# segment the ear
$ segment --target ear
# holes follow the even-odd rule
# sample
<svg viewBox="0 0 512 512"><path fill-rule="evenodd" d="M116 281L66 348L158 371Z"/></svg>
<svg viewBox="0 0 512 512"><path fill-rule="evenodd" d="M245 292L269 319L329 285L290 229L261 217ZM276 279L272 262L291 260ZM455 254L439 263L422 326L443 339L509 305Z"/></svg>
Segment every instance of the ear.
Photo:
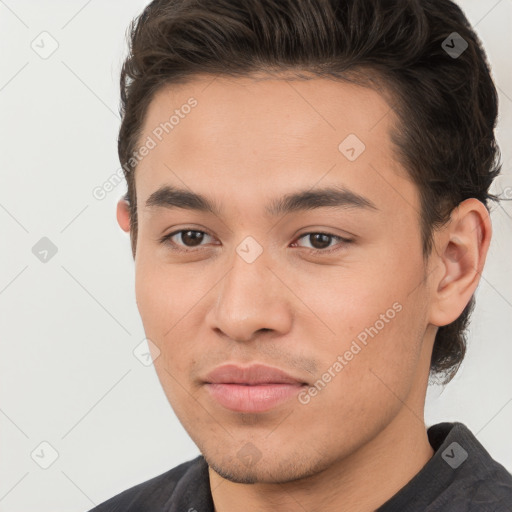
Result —
<svg viewBox="0 0 512 512"><path fill-rule="evenodd" d="M432 263L432 298L430 312L430 323L437 326L442 326L450 324L458 318L468 303L477 288L484 266L492 234L490 216L484 204L473 197L462 202L453 212L447 225L434 235L436 251Z"/></svg>
<svg viewBox="0 0 512 512"><path fill-rule="evenodd" d="M123 197L117 202L117 220L119 225L123 231L128 232L130 231L130 221L129 202Z"/></svg>

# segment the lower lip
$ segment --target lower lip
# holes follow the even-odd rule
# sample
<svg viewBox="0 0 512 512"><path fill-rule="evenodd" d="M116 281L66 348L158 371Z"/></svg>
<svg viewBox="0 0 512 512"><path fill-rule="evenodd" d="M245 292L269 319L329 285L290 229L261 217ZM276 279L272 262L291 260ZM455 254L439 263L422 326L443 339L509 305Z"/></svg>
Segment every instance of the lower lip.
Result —
<svg viewBox="0 0 512 512"><path fill-rule="evenodd" d="M206 387L213 398L223 406L235 412L255 413L267 411L285 402L298 394L303 385L299 384L272 384L252 385L207 383Z"/></svg>

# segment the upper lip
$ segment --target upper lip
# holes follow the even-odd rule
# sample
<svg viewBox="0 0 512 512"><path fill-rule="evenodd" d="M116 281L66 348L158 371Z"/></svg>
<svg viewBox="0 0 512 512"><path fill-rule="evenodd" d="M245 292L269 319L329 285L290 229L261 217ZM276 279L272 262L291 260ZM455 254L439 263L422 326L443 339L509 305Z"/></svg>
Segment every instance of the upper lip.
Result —
<svg viewBox="0 0 512 512"><path fill-rule="evenodd" d="M233 364L226 364L215 368L214 370L207 374L204 380L208 383L221 384L242 384L251 385L274 384L305 384L300 379L296 378L277 368L272 367L260 364L255 364L244 367Z"/></svg>

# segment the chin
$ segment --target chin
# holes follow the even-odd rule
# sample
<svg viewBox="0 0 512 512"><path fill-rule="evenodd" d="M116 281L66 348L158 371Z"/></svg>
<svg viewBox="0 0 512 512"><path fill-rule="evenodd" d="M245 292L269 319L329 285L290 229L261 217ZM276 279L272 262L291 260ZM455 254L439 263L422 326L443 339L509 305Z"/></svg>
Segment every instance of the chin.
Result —
<svg viewBox="0 0 512 512"><path fill-rule="evenodd" d="M210 468L223 478L234 483L247 484L266 483L279 484L283 484L300 480L311 476L322 471L323 467L316 467L312 461L300 460L300 456L294 457L290 460L286 461L278 461L275 454L270 454L269 459L271 463L267 462L264 457L255 464L250 463L246 464L235 456L233 459L224 455L220 461L216 458L203 454Z"/></svg>

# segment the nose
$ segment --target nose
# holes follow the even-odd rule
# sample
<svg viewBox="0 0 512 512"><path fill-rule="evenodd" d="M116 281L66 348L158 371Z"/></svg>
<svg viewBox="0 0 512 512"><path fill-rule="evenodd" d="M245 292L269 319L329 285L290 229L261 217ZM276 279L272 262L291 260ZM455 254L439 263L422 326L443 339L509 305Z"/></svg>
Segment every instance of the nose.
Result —
<svg viewBox="0 0 512 512"><path fill-rule="evenodd" d="M291 329L293 316L290 298L293 297L286 285L286 276L276 268L262 255L250 264L236 254L234 258L232 267L218 285L216 299L206 318L211 328L231 339L238 342L246 342L250 341L262 333L271 331L275 334L284 335Z"/></svg>

